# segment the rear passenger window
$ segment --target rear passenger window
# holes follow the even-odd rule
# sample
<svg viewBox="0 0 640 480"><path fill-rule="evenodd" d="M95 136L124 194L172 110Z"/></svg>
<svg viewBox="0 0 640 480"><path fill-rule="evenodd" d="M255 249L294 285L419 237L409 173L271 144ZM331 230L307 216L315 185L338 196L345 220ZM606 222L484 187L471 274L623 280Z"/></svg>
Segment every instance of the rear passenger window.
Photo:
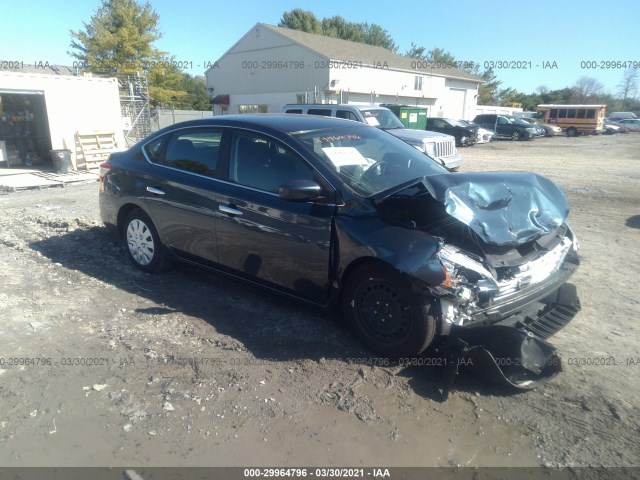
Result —
<svg viewBox="0 0 640 480"><path fill-rule="evenodd" d="M162 163L166 166L210 177L214 177L216 173L220 146L222 134L221 130L215 129L198 129L196 130L186 130L174 135L170 140L167 146L163 161Z"/></svg>
<svg viewBox="0 0 640 480"><path fill-rule="evenodd" d="M147 155L150 160L154 163L159 163L159 158L163 144L167 137L165 136L154 140L146 144L143 148Z"/></svg>
<svg viewBox="0 0 640 480"><path fill-rule="evenodd" d="M329 109L323 109L313 108L315 109L310 109L306 112L310 115L331 116L331 110Z"/></svg>
<svg viewBox="0 0 640 480"><path fill-rule="evenodd" d="M294 114L302 114L302 109L289 109L285 111L285 113Z"/></svg>
<svg viewBox="0 0 640 480"><path fill-rule="evenodd" d="M343 110L337 110L336 115L337 118L341 118L351 120L358 121L358 119L355 114L349 111Z"/></svg>

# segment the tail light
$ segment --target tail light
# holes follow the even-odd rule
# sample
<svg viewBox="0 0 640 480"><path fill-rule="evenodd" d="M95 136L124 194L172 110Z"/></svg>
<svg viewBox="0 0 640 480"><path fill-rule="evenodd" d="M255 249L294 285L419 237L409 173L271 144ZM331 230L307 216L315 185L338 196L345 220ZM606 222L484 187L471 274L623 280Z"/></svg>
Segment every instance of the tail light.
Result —
<svg viewBox="0 0 640 480"><path fill-rule="evenodd" d="M104 180L106 176L107 173L112 169L112 165L107 162L103 162L99 167L99 172L100 190L104 192Z"/></svg>

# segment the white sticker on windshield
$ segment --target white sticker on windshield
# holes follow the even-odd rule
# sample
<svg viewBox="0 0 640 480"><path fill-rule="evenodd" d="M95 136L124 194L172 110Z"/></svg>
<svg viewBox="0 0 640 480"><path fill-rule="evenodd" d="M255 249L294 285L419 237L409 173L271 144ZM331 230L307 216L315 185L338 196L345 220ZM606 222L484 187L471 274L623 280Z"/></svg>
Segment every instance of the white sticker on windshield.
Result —
<svg viewBox="0 0 640 480"><path fill-rule="evenodd" d="M357 165L366 166L370 164L355 147L322 147L323 151L334 165L338 167L350 165Z"/></svg>
<svg viewBox="0 0 640 480"><path fill-rule="evenodd" d="M365 118L365 122L370 125L373 126L379 126L380 124L376 117L372 116L370 116Z"/></svg>

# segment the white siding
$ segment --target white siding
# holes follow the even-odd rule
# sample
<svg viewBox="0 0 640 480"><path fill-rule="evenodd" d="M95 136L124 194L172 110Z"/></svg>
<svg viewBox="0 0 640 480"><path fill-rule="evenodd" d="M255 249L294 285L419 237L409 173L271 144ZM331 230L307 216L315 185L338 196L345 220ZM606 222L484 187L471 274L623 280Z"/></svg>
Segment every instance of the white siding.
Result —
<svg viewBox="0 0 640 480"><path fill-rule="evenodd" d="M315 87L322 89L329 88L329 70L315 68L316 63L326 59L273 32L258 27L253 29L237 43L211 68L205 73L208 87L213 89L213 95L273 93L311 90ZM282 67L270 68L269 63L286 62L287 68Z"/></svg>
<svg viewBox="0 0 640 480"><path fill-rule="evenodd" d="M206 72L207 86L213 89L213 95L230 95L229 114L238 113L240 105L268 105L268 112L278 112L285 103L297 103L296 94L308 93L308 103L322 102L331 103L345 102L359 104L369 104L394 103L429 107L429 114L469 119L474 117L477 95L477 83L469 80L459 80L436 75L390 68L384 64L367 64L365 59L360 63L331 60L331 68L322 68L321 64L330 60L294 41L260 25L256 25L221 57L215 66ZM298 62L298 69L294 63L293 68L269 68L269 62ZM221 107L215 106L214 113L221 113ZM422 80L416 84L416 77ZM318 93L314 99L314 92Z"/></svg>
<svg viewBox="0 0 640 480"><path fill-rule="evenodd" d="M52 149L69 149L75 154L76 147L75 132L86 133L96 131L104 131L115 132L116 144L125 149L125 144L122 127L117 79L47 75L6 72L0 72L0 90L37 91L44 94L51 139ZM75 166L75 155L71 158Z"/></svg>
<svg viewBox="0 0 640 480"><path fill-rule="evenodd" d="M486 114L502 114L511 115L517 112L522 112L523 108L508 107L496 106L487 106L477 105L475 111L475 115Z"/></svg>

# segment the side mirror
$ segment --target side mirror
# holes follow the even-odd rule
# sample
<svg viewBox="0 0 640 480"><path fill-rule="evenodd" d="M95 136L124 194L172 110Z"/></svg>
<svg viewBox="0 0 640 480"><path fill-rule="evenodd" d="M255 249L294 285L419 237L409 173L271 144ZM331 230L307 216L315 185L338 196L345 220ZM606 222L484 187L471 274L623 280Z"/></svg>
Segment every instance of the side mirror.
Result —
<svg viewBox="0 0 640 480"><path fill-rule="evenodd" d="M279 187L278 194L280 198L289 201L295 201L304 202L316 200L322 196L322 189L317 183L311 180L303 180L289 180Z"/></svg>

